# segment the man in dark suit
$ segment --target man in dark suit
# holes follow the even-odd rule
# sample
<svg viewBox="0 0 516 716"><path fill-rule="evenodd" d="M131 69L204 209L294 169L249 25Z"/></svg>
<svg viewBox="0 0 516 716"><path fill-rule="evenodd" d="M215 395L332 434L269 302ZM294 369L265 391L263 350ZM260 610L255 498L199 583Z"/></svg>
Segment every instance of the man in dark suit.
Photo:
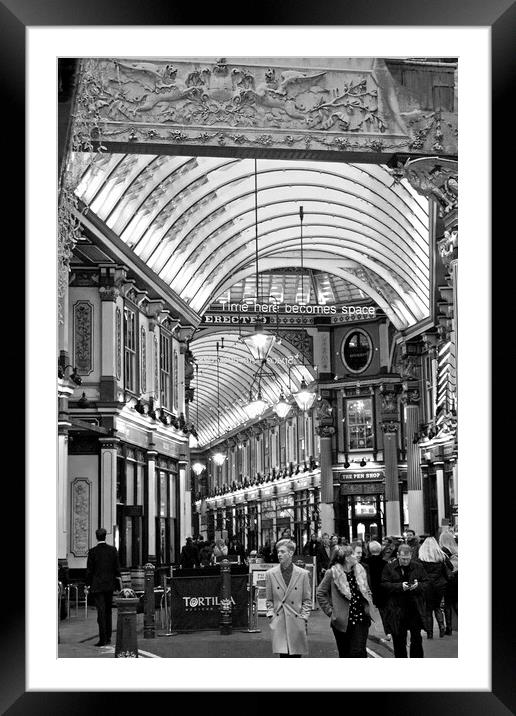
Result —
<svg viewBox="0 0 516 716"><path fill-rule="evenodd" d="M116 587L115 579L118 579L121 589L121 579L118 552L116 548L105 543L107 531L103 527L96 530L97 545L88 551L86 583L93 596L97 610L97 619L99 627L99 641L94 645L100 647L111 643L112 621L112 607L113 591Z"/></svg>
<svg viewBox="0 0 516 716"><path fill-rule="evenodd" d="M329 566L331 558L331 551L330 538L328 533L323 533L321 543L318 548L316 556L317 561L318 581L319 583Z"/></svg>

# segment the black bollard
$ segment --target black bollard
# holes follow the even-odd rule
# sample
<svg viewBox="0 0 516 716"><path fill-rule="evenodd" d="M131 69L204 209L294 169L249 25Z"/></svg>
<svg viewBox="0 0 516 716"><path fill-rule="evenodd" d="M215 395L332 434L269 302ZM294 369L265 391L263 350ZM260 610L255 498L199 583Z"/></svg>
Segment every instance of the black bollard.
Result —
<svg viewBox="0 0 516 716"><path fill-rule="evenodd" d="M220 613L220 635L228 635L232 634L232 613L231 590L231 570L230 563L226 558L220 562L221 584Z"/></svg>
<svg viewBox="0 0 516 716"><path fill-rule="evenodd" d="M154 585L154 577L155 567L151 562L144 565L145 574L144 589L145 589L144 598L144 625L143 638L155 638L155 608Z"/></svg>
<svg viewBox="0 0 516 716"><path fill-rule="evenodd" d="M138 658L138 653L136 626L136 617L139 600L134 591L130 589L122 589L118 598L114 600L118 610L117 617L117 624L115 658Z"/></svg>

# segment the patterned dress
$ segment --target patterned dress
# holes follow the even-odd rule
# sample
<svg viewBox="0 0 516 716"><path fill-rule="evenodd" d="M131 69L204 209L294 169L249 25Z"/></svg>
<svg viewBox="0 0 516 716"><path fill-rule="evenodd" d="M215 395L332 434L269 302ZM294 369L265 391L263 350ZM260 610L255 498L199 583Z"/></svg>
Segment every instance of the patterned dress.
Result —
<svg viewBox="0 0 516 716"><path fill-rule="evenodd" d="M349 624L352 625L367 622L367 617L364 610L363 600L355 577L354 570L346 573L351 593L351 597L349 615Z"/></svg>

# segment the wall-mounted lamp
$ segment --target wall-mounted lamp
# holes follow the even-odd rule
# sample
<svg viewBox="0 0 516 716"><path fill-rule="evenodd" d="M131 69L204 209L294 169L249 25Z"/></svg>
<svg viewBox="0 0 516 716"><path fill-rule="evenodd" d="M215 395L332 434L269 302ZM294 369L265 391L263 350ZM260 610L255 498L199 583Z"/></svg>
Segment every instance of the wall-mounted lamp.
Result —
<svg viewBox="0 0 516 716"><path fill-rule="evenodd" d="M74 367L70 364L63 367L58 363L58 378L62 380L66 377L66 372L67 368L73 368L73 370L68 377L71 381L77 385L82 385L82 378L78 375L76 367Z"/></svg>
<svg viewBox="0 0 516 716"><path fill-rule="evenodd" d="M368 461L363 458L362 458L359 464L361 467L365 467Z"/></svg>

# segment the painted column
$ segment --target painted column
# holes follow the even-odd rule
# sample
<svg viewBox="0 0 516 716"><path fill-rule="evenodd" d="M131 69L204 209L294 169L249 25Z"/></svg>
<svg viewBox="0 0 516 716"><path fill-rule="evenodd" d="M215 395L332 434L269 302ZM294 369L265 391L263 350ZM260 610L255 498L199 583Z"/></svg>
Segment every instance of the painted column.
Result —
<svg viewBox="0 0 516 716"><path fill-rule="evenodd" d="M438 462L434 462L436 473L436 488L437 498L438 520L438 526L441 527L442 521L445 516L445 505L444 482L444 462L440 461Z"/></svg>
<svg viewBox="0 0 516 716"><path fill-rule="evenodd" d="M99 438L100 448L100 526L105 528L107 533L106 541L110 544L114 544L113 528L116 523L116 500L117 478L117 447L120 441L115 438Z"/></svg>
<svg viewBox="0 0 516 716"><path fill-rule="evenodd" d="M100 401L111 402L118 400L118 382L122 377L122 331L123 321L122 308L116 304L119 296L119 289L112 284L113 278L101 268L101 285L99 289L101 301L101 366L100 389Z"/></svg>
<svg viewBox="0 0 516 716"><path fill-rule="evenodd" d="M70 517L68 482L68 427L60 424L58 430L58 472L57 476L58 486L58 559L66 560L69 546L69 535L68 528Z"/></svg>
<svg viewBox="0 0 516 716"><path fill-rule="evenodd" d="M244 535L243 533L244 541L244 549L247 551L249 539L248 541L249 521L249 516L248 505L247 500L244 504Z"/></svg>
<svg viewBox="0 0 516 716"><path fill-rule="evenodd" d="M335 432L335 427L321 425L317 428L317 432L320 437L320 444L321 496L320 508L321 528L323 533L327 531L330 535L334 532L335 524L333 485L332 458L332 437Z"/></svg>
<svg viewBox="0 0 516 716"><path fill-rule="evenodd" d="M257 535L257 547L262 546L262 524L261 505L261 501L258 500L256 504L257 508L256 512L257 518L257 525L256 529Z"/></svg>
<svg viewBox="0 0 516 716"><path fill-rule="evenodd" d="M157 451L148 449L147 454L148 497L148 562L156 562L156 476L156 463Z"/></svg>
<svg viewBox="0 0 516 716"><path fill-rule="evenodd" d="M409 385L404 395L405 403L405 410L407 450L407 474L409 527L419 534L424 533L424 513L422 479L420 464L420 451L418 441L420 419L419 412L419 401L420 397L419 390Z"/></svg>
<svg viewBox="0 0 516 716"><path fill-rule="evenodd" d="M177 513L180 520L180 542L183 546L186 542L186 537L192 535L192 506L190 486L186 477L186 471L189 464L185 461L179 461L179 497L180 503L178 507Z"/></svg>
<svg viewBox="0 0 516 716"><path fill-rule="evenodd" d="M381 427L383 434L383 444L385 479L385 508L386 534L399 535L401 531L400 516L400 501L398 467L398 444L399 414L398 395L401 390L400 384L385 383L380 386L381 404Z"/></svg>
<svg viewBox="0 0 516 716"><path fill-rule="evenodd" d="M398 422L392 421L382 423L384 450L385 480L385 505L386 533L390 535L397 535L401 534L400 515L399 490L398 477L398 438L397 433L399 426Z"/></svg>

